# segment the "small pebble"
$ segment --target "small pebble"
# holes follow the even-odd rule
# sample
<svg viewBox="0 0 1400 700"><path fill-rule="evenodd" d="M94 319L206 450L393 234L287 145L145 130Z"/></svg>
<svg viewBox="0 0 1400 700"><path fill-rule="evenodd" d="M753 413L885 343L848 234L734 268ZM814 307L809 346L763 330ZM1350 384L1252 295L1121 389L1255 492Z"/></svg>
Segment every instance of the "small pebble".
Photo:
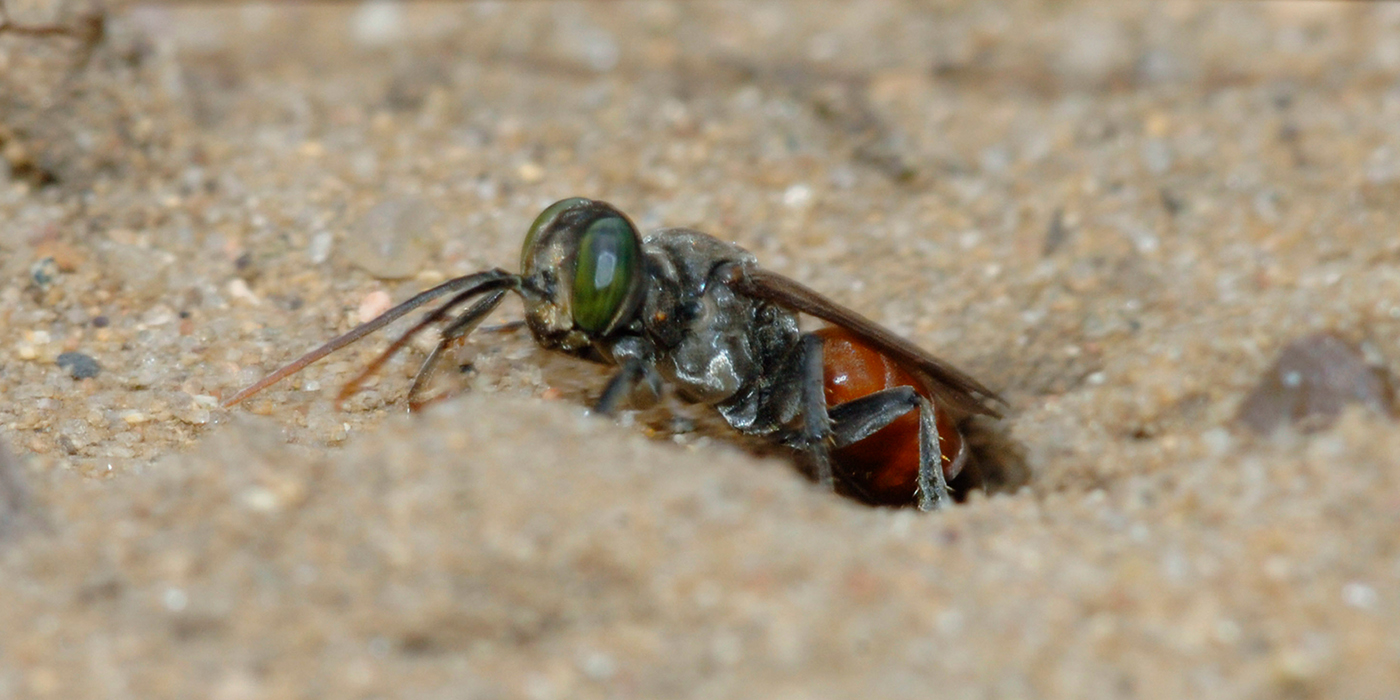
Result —
<svg viewBox="0 0 1400 700"><path fill-rule="evenodd" d="M198 401L198 397L192 397L182 392L170 402L170 413L179 421L192 425L205 425L212 419L209 409Z"/></svg>
<svg viewBox="0 0 1400 700"><path fill-rule="evenodd" d="M1360 404L1385 415L1394 415L1393 390L1389 377L1383 368L1368 363L1360 351L1347 342L1327 332L1301 338L1285 347L1277 360L1242 404L1237 419L1256 433L1267 434L1287 424L1295 424L1304 430L1319 429L1331 424L1348 404Z"/></svg>
<svg viewBox="0 0 1400 700"><path fill-rule="evenodd" d="M175 587L168 587L162 597L162 601L167 609L172 612L181 612L188 606L189 600L188 596L182 589Z"/></svg>
<svg viewBox="0 0 1400 700"><path fill-rule="evenodd" d="M801 183L792 185L786 189L783 195L783 201L784 205L790 208L797 209L802 208L810 204L813 198L813 193L811 187Z"/></svg>
<svg viewBox="0 0 1400 700"><path fill-rule="evenodd" d="M401 39L404 33L405 12L399 3L383 0L370 0L361 4L352 17L350 27L353 38L362 46L373 47L386 45Z"/></svg>
<svg viewBox="0 0 1400 700"><path fill-rule="evenodd" d="M313 264L320 264L325 262L329 257L333 242L333 235L328 231L320 231L313 236L308 246L308 257Z"/></svg>
<svg viewBox="0 0 1400 700"><path fill-rule="evenodd" d="M611 679L617 673L617 663L610 655L600 652L593 652L584 657L579 664L584 673L591 679L599 681Z"/></svg>
<svg viewBox="0 0 1400 700"><path fill-rule="evenodd" d="M30 269L30 276L33 283L39 290L47 290L56 282L60 274L59 267L53 257L44 257L33 264Z"/></svg>
<svg viewBox="0 0 1400 700"><path fill-rule="evenodd" d="M84 379L96 377L100 373L101 368L98 362L90 356L79 352L64 352L57 357L56 362L59 367L67 370L74 379Z"/></svg>
<svg viewBox="0 0 1400 700"><path fill-rule="evenodd" d="M522 181L528 184L534 184L543 180L545 175L543 167L533 162L528 161L521 164L518 169L518 175Z"/></svg>
<svg viewBox="0 0 1400 700"><path fill-rule="evenodd" d="M253 305L260 305L260 300L251 290L243 279L239 278L235 278L227 284L227 291L230 297L246 301Z"/></svg>
<svg viewBox="0 0 1400 700"><path fill-rule="evenodd" d="M262 513L271 513L279 509L281 504L276 494L267 488L260 486L252 486L242 491L241 498L243 504L251 510Z"/></svg>
<svg viewBox="0 0 1400 700"><path fill-rule="evenodd" d="M1344 602L1351 607L1364 610L1374 608L1380 598L1377 591L1371 586L1355 580L1344 585L1342 589L1342 597Z"/></svg>
<svg viewBox="0 0 1400 700"><path fill-rule="evenodd" d="M75 419L68 419L59 424L58 443L68 454L75 454L88 447L101 441L101 438L94 429L87 421Z"/></svg>
<svg viewBox="0 0 1400 700"><path fill-rule="evenodd" d="M392 307L392 301L388 293L382 290L376 290L366 295L361 301L357 313L359 322L364 323L374 319Z"/></svg>
<svg viewBox="0 0 1400 700"><path fill-rule="evenodd" d="M175 312L170 307L163 305L157 305L144 313L141 318L140 325L146 327L156 327L168 324L175 319Z"/></svg>

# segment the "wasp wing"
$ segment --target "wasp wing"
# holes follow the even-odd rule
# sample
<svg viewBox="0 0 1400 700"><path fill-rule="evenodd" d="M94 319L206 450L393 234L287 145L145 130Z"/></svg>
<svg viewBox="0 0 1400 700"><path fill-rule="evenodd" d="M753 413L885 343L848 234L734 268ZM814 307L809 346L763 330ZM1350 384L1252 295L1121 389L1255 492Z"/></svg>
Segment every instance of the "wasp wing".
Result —
<svg viewBox="0 0 1400 700"><path fill-rule="evenodd" d="M1001 413L990 406L989 402L1006 403L997 394L966 373L932 355L905 339L854 311L838 304L818 292L782 275L751 266L736 266L731 270L730 286L749 296L768 301L821 319L850 331L893 359L900 365L924 379L926 386L939 402L958 412L1001 417Z"/></svg>

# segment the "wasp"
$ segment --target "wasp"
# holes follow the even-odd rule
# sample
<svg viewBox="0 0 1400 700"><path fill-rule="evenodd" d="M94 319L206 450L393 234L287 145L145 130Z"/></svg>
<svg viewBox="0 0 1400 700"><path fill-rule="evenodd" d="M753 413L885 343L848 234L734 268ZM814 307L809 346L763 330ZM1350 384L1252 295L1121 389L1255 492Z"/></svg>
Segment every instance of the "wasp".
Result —
<svg viewBox="0 0 1400 700"><path fill-rule="evenodd" d="M751 252L685 227L660 229L643 238L627 215L605 202L575 197L556 202L539 213L525 236L518 275L498 268L456 278L425 291L302 356L227 399L223 406L232 406L428 303L446 298L401 335L340 391L342 401L423 329L440 324L440 340L424 360L408 391L407 406L415 411L443 353L470 334L511 292L523 299L525 324L539 347L617 367L593 408L608 416L628 401L659 396L665 383L685 400L711 406L736 430L787 445L808 458L818 482L876 504L909 505L932 511L951 502L947 482L961 471L969 456L958 421L976 415L1001 417L993 404L1005 402L977 380L891 331L791 279L761 268ZM799 329L799 313L832 324L812 333Z"/></svg>

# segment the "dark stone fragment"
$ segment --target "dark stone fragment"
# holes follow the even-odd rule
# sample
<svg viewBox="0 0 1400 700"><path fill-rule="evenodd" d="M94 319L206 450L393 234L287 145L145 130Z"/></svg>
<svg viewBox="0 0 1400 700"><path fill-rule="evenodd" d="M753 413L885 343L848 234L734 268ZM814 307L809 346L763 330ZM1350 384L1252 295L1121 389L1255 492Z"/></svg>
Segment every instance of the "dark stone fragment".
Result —
<svg viewBox="0 0 1400 700"><path fill-rule="evenodd" d="M1301 430L1319 429L1330 425L1348 404L1360 404L1385 415L1393 416L1395 412L1393 388L1389 376L1383 368L1370 364L1354 346L1332 334L1322 333L1302 338L1288 345L1240 407L1237 420L1257 433L1267 434L1287 424L1293 424Z"/></svg>
<svg viewBox="0 0 1400 700"><path fill-rule="evenodd" d="M92 325L97 328L104 328L110 326L110 321L105 315L100 315L92 319Z"/></svg>
<svg viewBox="0 0 1400 700"><path fill-rule="evenodd" d="M83 379L95 377L100 373L101 368L95 359L85 354L77 352L64 352L57 357L57 364L68 371L74 379Z"/></svg>
<svg viewBox="0 0 1400 700"><path fill-rule="evenodd" d="M60 271L58 265L53 257L44 257L33 264L30 269L31 280L36 287L41 290L48 290L59 277Z"/></svg>

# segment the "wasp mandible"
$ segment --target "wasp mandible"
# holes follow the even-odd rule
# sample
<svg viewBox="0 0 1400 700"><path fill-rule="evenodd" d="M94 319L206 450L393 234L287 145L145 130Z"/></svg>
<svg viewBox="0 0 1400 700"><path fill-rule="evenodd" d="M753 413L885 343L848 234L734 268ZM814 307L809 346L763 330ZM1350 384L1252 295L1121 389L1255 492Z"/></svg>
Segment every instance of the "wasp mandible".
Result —
<svg viewBox="0 0 1400 700"><path fill-rule="evenodd" d="M968 456L958 421L973 415L1000 416L992 404L1003 400L977 380L861 315L784 276L762 269L747 250L685 227L660 229L643 239L630 219L609 203L571 197L548 206L531 224L523 244L519 275L498 268L456 278L425 291L298 358L223 402L227 408L434 300L448 298L397 338L339 393L342 400L422 330L442 323L441 338L422 364L407 394L413 411L443 352L472 332L511 292L523 299L526 324L539 347L618 367L594 406L597 413L610 415L638 389L658 396L666 382L685 400L711 406L736 430L787 445L810 457L818 481L827 488L840 487L871 503L914 504L926 511L950 503L947 482L963 468ZM832 325L808 334L799 329L798 314L808 314Z"/></svg>

